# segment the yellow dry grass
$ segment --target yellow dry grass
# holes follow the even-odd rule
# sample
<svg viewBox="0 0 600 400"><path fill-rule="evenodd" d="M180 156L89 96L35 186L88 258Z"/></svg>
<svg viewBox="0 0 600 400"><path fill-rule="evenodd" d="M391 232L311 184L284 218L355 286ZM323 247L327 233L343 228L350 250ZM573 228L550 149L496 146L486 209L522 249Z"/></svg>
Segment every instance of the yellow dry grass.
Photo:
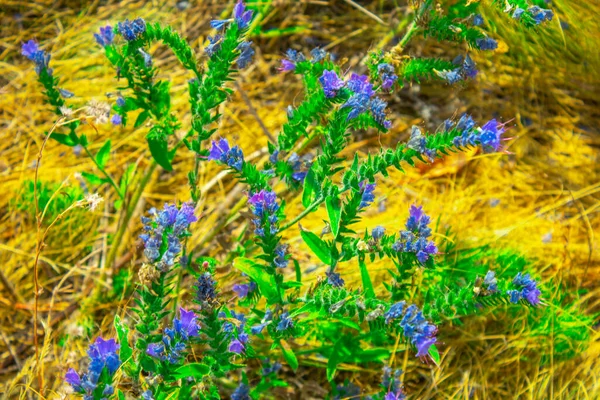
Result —
<svg viewBox="0 0 600 400"><path fill-rule="evenodd" d="M470 112L478 118L516 118L508 155L456 155L434 165L392 174L378 183L377 193L386 203L386 212L370 209L361 227L385 224L390 230L402 227L410 202L420 202L434 218L440 217L439 236L450 227L460 247L488 244L517 251L535 262L533 266L549 286L564 281L573 292L582 289L578 302L586 313L599 312L600 247L600 177L598 173L600 52L599 3L556 0L552 6L558 16L547 29L522 30L491 8L485 10L501 43L499 51L475 55L482 72L477 80L460 89L428 84L406 88L389 103L395 126L386 137L367 135L356 138L346 155L405 140L412 123L441 121L456 110ZM111 323L115 313L123 314L128 302L97 304L89 299L94 288L110 291L113 269L104 269L108 235L115 233L117 216L109 205L115 200L108 188L100 194L106 198L98 211L79 214L75 222L63 221L50 231L39 262L42 291L40 298L40 364L36 366L32 329L34 288L33 275L37 233L34 220L8 206L27 180L33 179L37 154L54 118L44 101L32 67L18 55L21 42L36 37L53 56L52 64L63 88L73 91L82 104L91 99L102 99L116 87L113 73L91 36L101 25L137 16L174 25L200 54L210 18L224 9L220 0L196 2L183 12L174 7L175 2L92 2L83 8L74 2L40 0L27 3L1 0L0 95L0 185L0 393L7 398L39 398L36 371L43 371L46 398L63 398L67 390L61 379L68 365L78 365L92 335L112 333ZM410 398L429 399L473 398L600 399L600 334L592 325L589 349L571 360L540 365L534 349L553 347L526 333L526 312L520 320L508 321L473 318L465 327L455 327L444 346L441 369L410 360L407 370ZM385 46L404 9L393 10L382 1L360 3L384 21L386 26L344 1L278 1L263 19L272 27L306 26L305 30L292 37L256 37L257 61L240 75L240 86L258 113L255 117L238 89L222 109L219 134L236 141L255 161L265 160L267 139L257 118L274 134L284 120L284 107L298 102L302 87L294 76L273 73L284 50L292 43L311 49L314 38L345 58L346 67L357 67L368 48ZM215 163L204 163L199 174L203 194L198 207L203 216L188 244L200 252L220 256L225 251L219 244L221 235L240 231L247 222L237 212L243 208L243 186L234 184ZM137 181L150 164L145 138L146 129L118 128L103 124L97 135L90 127L82 127L96 151L108 137L114 145L109 171L118 177L126 164L136 163ZM192 154L180 150L173 173L154 173L137 208L137 217L152 204L188 199L185 172L192 168ZM94 170L91 162L50 140L44 150L38 179L77 185L76 172ZM189 127L185 74L170 53L156 45L155 57L163 78L172 81L173 108ZM318 398L323 371L308 368L290 381L289 398ZM136 217L122 243L117 265L135 272L140 264L135 238L140 227ZM294 256L306 269L319 264L308 256L296 227L285 232ZM410 54L448 55L447 45L416 39L407 50ZM304 226L318 232L325 216L323 210L302 221ZM360 279L354 264L343 266L349 285L357 285ZM225 289L236 276L226 264L218 270ZM302 210L298 199L288 194L287 214L293 216ZM360 384L365 371L348 366L347 377ZM372 267L378 281L384 278L385 264ZM305 359L303 365L323 365L322 359ZM502 325L514 326L510 335L502 335ZM190 284L183 285L181 297L189 297ZM568 22L568 29L561 28L559 20ZM320 269L306 278L316 279Z"/></svg>

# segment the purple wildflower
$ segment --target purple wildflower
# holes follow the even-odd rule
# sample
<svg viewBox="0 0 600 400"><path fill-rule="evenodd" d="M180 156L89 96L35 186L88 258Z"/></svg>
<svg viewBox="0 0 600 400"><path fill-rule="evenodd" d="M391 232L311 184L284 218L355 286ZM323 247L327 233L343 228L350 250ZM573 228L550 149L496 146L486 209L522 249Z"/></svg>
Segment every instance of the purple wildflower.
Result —
<svg viewBox="0 0 600 400"><path fill-rule="evenodd" d="M30 60L34 62L35 66L35 70L38 75L40 75L42 71L46 71L48 75L52 75L52 69L49 68L49 63L51 58L50 54L40 49L37 43L33 40L29 40L29 41L23 44L21 53Z"/></svg>
<svg viewBox="0 0 600 400"><path fill-rule="evenodd" d="M325 70L319 80L323 88L326 98L332 98L336 96L338 91L344 86L344 82L340 79L335 71Z"/></svg>
<svg viewBox="0 0 600 400"><path fill-rule="evenodd" d="M417 357L422 357L428 354L429 349L436 341L435 335L437 331L436 326L428 322L415 304L411 305L405 308L405 302L400 302L395 304L384 314L387 324L402 317L399 326L403 329L403 333L406 338L410 340L417 350Z"/></svg>
<svg viewBox="0 0 600 400"><path fill-rule="evenodd" d="M227 140L222 138L222 139L212 142L212 146L209 153L208 160L213 160L221 162L238 171L241 171L244 163L244 157L241 149L237 146L230 148L229 144Z"/></svg>
<svg viewBox="0 0 600 400"><path fill-rule="evenodd" d="M369 101L369 108L374 120L379 124L383 126L387 129L391 128L391 121L386 119L385 109L387 105L387 103L379 98L375 97Z"/></svg>
<svg viewBox="0 0 600 400"><path fill-rule="evenodd" d="M515 19L520 19L520 18L523 14L526 11L518 6L514 11L512 15L512 18Z"/></svg>
<svg viewBox="0 0 600 400"><path fill-rule="evenodd" d="M104 394L110 395L114 389L110 384L110 380L121 364L117 351L119 346L114 339L105 340L99 336L94 343L89 346L88 353L90 360L87 372L80 376L74 369L70 368L65 376L66 382L70 384L77 393L85 393L86 397L92 398L92 394L98 389ZM108 383L105 379L100 383L100 378L104 371L107 371Z"/></svg>
<svg viewBox="0 0 600 400"><path fill-rule="evenodd" d="M238 67L241 69L245 68L252 60L252 57L255 53L251 46L252 42L244 41L238 45L236 49L241 52L238 57L237 62Z"/></svg>
<svg viewBox="0 0 600 400"><path fill-rule="evenodd" d="M235 6L233 12L233 17L239 28L240 29L245 29L249 24L252 19L253 11L247 10L242 0L239 0Z"/></svg>
<svg viewBox="0 0 600 400"><path fill-rule="evenodd" d="M351 110L346 119L350 120L355 118L359 115L365 112L370 108L375 110L373 113L375 119L380 119L381 123L385 126L385 115L382 115L381 103L386 103L380 100L372 105L370 99L374 93L372 84L368 81L368 77L365 75L358 75L353 73L347 83L347 87L354 93L340 108L344 108L349 107Z"/></svg>
<svg viewBox="0 0 600 400"><path fill-rule="evenodd" d="M208 45L204 50L209 57L211 57L217 52L222 49L221 48L221 39L224 38L220 35L217 35L213 36L209 36L208 39Z"/></svg>
<svg viewBox="0 0 600 400"><path fill-rule="evenodd" d="M497 285L497 279L495 276L495 272L490 270L486 273L486 274L483 280L483 285L484 283L487 287L487 292L493 293L498 292Z"/></svg>
<svg viewBox="0 0 600 400"><path fill-rule="evenodd" d="M433 241L426 240L431 236L431 230L429 227L430 217L425 214L420 206L411 205L409 212L409 217L406 223L406 230L400 232L400 239L391 247L394 251L406 253L414 253L420 263L424 264L433 256L438 252L437 247Z"/></svg>
<svg viewBox="0 0 600 400"><path fill-rule="evenodd" d="M250 292L251 292L249 284L235 284L232 289L238 296L241 299L247 297Z"/></svg>
<svg viewBox="0 0 600 400"><path fill-rule="evenodd" d="M208 303L215 301L216 297L216 282L212 276L209 272L204 272L198 279L196 286L196 300L201 303L210 302Z"/></svg>
<svg viewBox="0 0 600 400"><path fill-rule="evenodd" d="M285 331L289 329L293 328L294 325L292 320L289 316L289 312L283 312L281 316L278 324L276 328L277 331Z"/></svg>
<svg viewBox="0 0 600 400"><path fill-rule="evenodd" d="M67 90L59 88L58 90L61 96L62 97L66 99L68 98L72 98L74 95L75 94Z"/></svg>
<svg viewBox="0 0 600 400"><path fill-rule="evenodd" d="M473 18L473 25L475 26L479 26L483 24L484 22L483 17L479 14L475 14Z"/></svg>
<svg viewBox="0 0 600 400"><path fill-rule="evenodd" d="M376 226L372 231L372 235L373 239L378 240L383 236L385 232L385 228L381 226Z"/></svg>
<svg viewBox="0 0 600 400"><path fill-rule="evenodd" d="M122 117L118 114L114 114L111 119L111 123L116 126L121 125L122 123Z"/></svg>
<svg viewBox="0 0 600 400"><path fill-rule="evenodd" d="M185 203L179 208L174 205L166 204L160 212L153 207L149 212L153 218L142 217L145 233L140 236L144 243L145 248L144 253L151 263L157 263L158 268L165 271L174 264L176 255L181 251L181 240L185 235L190 224L198 220L194 213L194 208L193 203ZM161 250L163 242L166 243L166 249Z"/></svg>
<svg viewBox="0 0 600 400"><path fill-rule="evenodd" d="M375 187L375 183L367 183L361 182L359 185L361 193L361 201L358 208L360 210L366 207L372 203L375 199L374 193Z"/></svg>
<svg viewBox="0 0 600 400"><path fill-rule="evenodd" d="M497 41L491 38L487 37L485 38L480 38L476 39L476 43L479 49L482 50L493 50L497 49L498 45Z"/></svg>
<svg viewBox="0 0 600 400"><path fill-rule="evenodd" d="M420 154L426 156L430 162L433 162L437 153L436 149L429 149L427 146L427 139L422 133L418 126L413 125L411 131L411 135L407 145L408 148L416 151Z"/></svg>
<svg viewBox="0 0 600 400"><path fill-rule="evenodd" d="M502 136L505 132L504 125L499 123L494 119L489 121L481 127L477 127L472 118L464 113L454 127L453 121L447 121L446 126L446 130L453 129L462 133L453 139L453 144L457 147L466 147L480 145L484 152L488 153L501 150L501 146Z"/></svg>
<svg viewBox="0 0 600 400"><path fill-rule="evenodd" d="M503 125L498 123L494 118L482 126L479 137L479 141L485 153L495 152L499 151L501 147L502 134L505 132Z"/></svg>
<svg viewBox="0 0 600 400"><path fill-rule="evenodd" d="M326 272L327 279L327 283L334 287L343 287L345 283L344 281L339 274L332 271L327 271L329 272Z"/></svg>
<svg viewBox="0 0 600 400"><path fill-rule="evenodd" d="M244 352L245 348L243 344L237 339L233 339L230 343L228 347L228 351L232 353L238 354L242 354Z"/></svg>
<svg viewBox="0 0 600 400"><path fill-rule="evenodd" d="M537 282L531 278L529 274L523 275L519 272L513 281L514 286L520 287L520 290L510 290L506 292L509 294L511 302L516 303L520 300L524 299L534 306L538 305L540 302L540 298L541 292L537 286Z"/></svg>
<svg viewBox="0 0 600 400"><path fill-rule="evenodd" d="M231 400L251 400L251 398L249 394L249 387L243 383L240 383L239 385L232 394L231 396Z"/></svg>
<svg viewBox="0 0 600 400"><path fill-rule="evenodd" d="M255 231L256 235L263 236L268 233L272 235L278 231L277 225L278 219L276 212L279 210L279 205L277 202L277 198L275 193L270 191L262 190L260 192L250 195L248 202L250 205L254 214L257 218L253 220L256 228Z"/></svg>
<svg viewBox="0 0 600 400"><path fill-rule="evenodd" d="M395 73L395 70L393 66L387 63L380 63L377 67L380 78L382 82L381 88L386 91L389 91L393 86L396 81L397 81L398 77Z"/></svg>
<svg viewBox="0 0 600 400"><path fill-rule="evenodd" d="M322 49L317 47L310 51L312 57L311 61L312 63L316 63L321 61L327 56L327 52L326 51Z"/></svg>
<svg viewBox="0 0 600 400"><path fill-rule="evenodd" d="M162 361L167 361L172 364L178 364L183 356L190 338L199 336L199 326L197 322L197 318L193 311L188 311L180 307L180 319L174 318L172 328L165 328L161 343L153 343L149 344L146 350L147 354Z"/></svg>
<svg viewBox="0 0 600 400"><path fill-rule="evenodd" d="M288 245L283 245L281 244L276 247L275 252L275 257L273 262L277 268L283 268L287 267L289 261L286 256L287 249Z"/></svg>
<svg viewBox="0 0 600 400"><path fill-rule="evenodd" d="M220 30L224 28L231 20L229 19L225 19L227 20L211 20L210 23L211 27L215 29Z"/></svg>
<svg viewBox="0 0 600 400"><path fill-rule="evenodd" d="M94 33L94 37L96 41L100 46L105 47L111 45L112 45L114 38L114 33L113 28L109 25L100 28L100 32L98 33Z"/></svg>
<svg viewBox="0 0 600 400"><path fill-rule="evenodd" d="M146 32L146 24L143 18L137 18L130 22L127 18L124 22L119 22L117 26L119 32L125 40L129 41L133 41L137 39Z"/></svg>
<svg viewBox="0 0 600 400"><path fill-rule="evenodd" d="M399 369L395 370L392 377L392 369L386 365L383 370L382 382L381 385L385 392L384 400L404 400L405 397L402 391L402 386L400 378L401 374L402 376L403 371Z"/></svg>
<svg viewBox="0 0 600 400"><path fill-rule="evenodd" d="M282 72L294 71L296 66L295 63L287 59L282 59L281 63L281 67L278 70Z"/></svg>
<svg viewBox="0 0 600 400"><path fill-rule="evenodd" d="M535 23L535 24L539 25L545 21L550 21L552 20L554 15L552 10L548 9L542 9L541 7L537 6L533 6L528 9L528 11L531 15Z"/></svg>

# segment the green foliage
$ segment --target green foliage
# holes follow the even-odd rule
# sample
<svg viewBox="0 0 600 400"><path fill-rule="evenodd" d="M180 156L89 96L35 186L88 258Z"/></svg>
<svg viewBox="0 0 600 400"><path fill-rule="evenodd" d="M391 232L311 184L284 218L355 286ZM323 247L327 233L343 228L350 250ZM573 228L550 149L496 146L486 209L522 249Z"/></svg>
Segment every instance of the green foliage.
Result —
<svg viewBox="0 0 600 400"><path fill-rule="evenodd" d="M64 185L54 182L42 181L38 181L36 186L32 180L27 180L23 182L18 194L15 198L11 199L10 203L12 208L20 211L24 211L31 219L35 219L36 207L34 189L37 185L37 202L40 213L46 210L44 219L44 223L48 224L55 220L58 215L63 212L70 206L76 202L84 199L84 193L81 187L77 185Z"/></svg>

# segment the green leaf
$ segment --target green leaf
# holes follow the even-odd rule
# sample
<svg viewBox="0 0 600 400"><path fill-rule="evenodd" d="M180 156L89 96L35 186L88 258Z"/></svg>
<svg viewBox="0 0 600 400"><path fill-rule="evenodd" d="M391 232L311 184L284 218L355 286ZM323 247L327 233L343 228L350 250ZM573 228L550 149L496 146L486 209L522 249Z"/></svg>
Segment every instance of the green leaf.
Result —
<svg viewBox="0 0 600 400"><path fill-rule="evenodd" d="M339 233L341 214L341 206L339 197L336 195L334 196L328 196L325 202L328 215L330 220L330 224L331 230L336 239Z"/></svg>
<svg viewBox="0 0 600 400"><path fill-rule="evenodd" d="M99 166L100 169L104 169L108 161L110 156L111 141L112 140L108 139L101 148L96 155L96 161Z"/></svg>
<svg viewBox="0 0 600 400"><path fill-rule="evenodd" d="M283 340L279 340L279 346L281 349L284 357L289 366L291 367L294 372L296 371L299 365L298 359L297 358L295 354L287 342Z"/></svg>
<svg viewBox="0 0 600 400"><path fill-rule="evenodd" d="M315 234L309 231L302 230L301 233L302 238L309 247L318 258L324 263L332 266L333 262L330 251L328 247L326 242L321 239Z"/></svg>
<svg viewBox="0 0 600 400"><path fill-rule="evenodd" d="M176 369L173 375L178 379L184 379L190 377L200 379L206 376L210 371L210 367L204 364L200 363L191 363L186 365L185 365Z"/></svg>
<svg viewBox="0 0 600 400"><path fill-rule="evenodd" d="M138 116L134 124L134 128L136 128L142 125L149 116L149 112L147 111L142 111Z"/></svg>
<svg viewBox="0 0 600 400"><path fill-rule="evenodd" d="M342 336L334 345L328 360L327 368L326 372L328 381L332 382L335 376L337 369L337 365L343 362L346 357L350 355L350 353L344 344L344 337Z"/></svg>
<svg viewBox="0 0 600 400"><path fill-rule="evenodd" d="M258 286L262 294L266 297L268 302L272 304L277 303L280 299L280 295L277 290L275 281L273 276L267 273L263 266L258 265L252 260L243 257L239 257L235 259L233 264L235 268L248 275Z"/></svg>
<svg viewBox="0 0 600 400"><path fill-rule="evenodd" d="M79 141L74 141L72 137L68 135L56 133L52 133L50 137L51 138L64 145L66 145L72 147L77 145Z"/></svg>
<svg viewBox="0 0 600 400"><path fill-rule="evenodd" d="M441 358L439 352L439 351L435 345L431 345L431 346L429 349L429 354L436 365L439 366Z"/></svg>
<svg viewBox="0 0 600 400"><path fill-rule="evenodd" d="M310 168L305 178L304 183L304 187L302 197L302 203L305 208L309 207L317 193L320 188L316 180L316 175L313 168L316 164L313 164L313 167Z"/></svg>
<svg viewBox="0 0 600 400"><path fill-rule="evenodd" d="M106 179L100 177L94 174L93 174L86 172L81 172L81 175L92 185L98 185L102 184L106 182Z"/></svg>
<svg viewBox="0 0 600 400"><path fill-rule="evenodd" d="M363 258L359 258L359 266L364 293L366 298L369 299L374 298L375 296L374 288L365 262Z"/></svg>
<svg viewBox="0 0 600 400"><path fill-rule="evenodd" d="M117 313L114 319L114 326L117 333L118 341L120 348L119 357L122 362L125 362L131 358L133 351L129 344L128 337L129 329L126 325L122 323L121 319Z"/></svg>
<svg viewBox="0 0 600 400"><path fill-rule="evenodd" d="M167 136L162 132L160 128L154 129L157 127L153 127L150 131L147 136L147 140L149 145L150 152L155 161L166 170L171 172L172 167L168 151L168 143Z"/></svg>

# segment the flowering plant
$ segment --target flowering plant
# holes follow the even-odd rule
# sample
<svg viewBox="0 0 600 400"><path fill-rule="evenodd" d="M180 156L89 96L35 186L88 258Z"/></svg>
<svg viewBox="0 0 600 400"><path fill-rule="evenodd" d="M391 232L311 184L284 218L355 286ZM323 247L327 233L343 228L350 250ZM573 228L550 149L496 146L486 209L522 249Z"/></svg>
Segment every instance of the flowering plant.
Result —
<svg viewBox="0 0 600 400"><path fill-rule="evenodd" d="M400 352L440 365L445 326L486 307L511 307L512 303L537 309L542 307L544 287L529 274L498 262L494 267L457 268L448 256L452 246L434 235L436 219L423 204L410 204L404 227L376 226L360 234L355 227L377 200L377 178L422 163L432 163L450 153L469 149L486 153L505 152L506 125L493 118L480 124L467 114L447 120L433 133L413 125L409 140L362 158L358 153L349 161L344 154L357 130L387 134L393 126L384 98L408 83L430 78L453 84L477 77L477 68L469 53L450 60L402 57L402 49L418 33L444 41L465 42L472 50L494 50L498 43L485 32L483 18L477 12L478 2L458 1L444 13L427 0L414 2L414 18L400 43L388 52L374 51L367 58L365 73L344 71L324 49L314 49L309 57L291 48L281 63L280 72L297 74L306 86L302 103L286 110L287 119L277 137L268 144L268 161L254 164L241 149L216 129L220 106L234 90L226 84L251 63L255 52L248 38L259 21L241 0L235 4L230 18L212 21L202 67L189 44L170 28L138 18L103 27L94 36L119 78L125 80L113 104L88 103L83 117L67 102L73 95L58 88L59 80L50 67L50 55L31 40L23 45L22 53L33 62L48 100L63 121L49 136L64 146L81 147L94 162L100 174L84 174L90 185L111 185L119 199L114 208L123 208L123 218L113 238L106 265L113 263L148 178L157 167L173 172L178 151L185 147L194 154L194 169L188 172L190 202L149 209L148 217L142 217L145 263L139 268L139 285L135 295L134 330L117 315L114 322L118 340L98 338L89 348L89 368L83 375L69 368L65 380L86 399L125 398L125 392L144 399L189 398L215 399L230 391L232 399L258 398L288 383L280 376L283 363L295 372L301 364L300 342L317 336L323 345L305 350L327 358L324 374L332 384L332 399L359 395L347 384L334 384L342 363L382 364ZM196 210L200 196L199 181L200 164L214 161L246 187L249 226L240 239L239 249L218 259L197 256L189 237L199 219ZM93 126L110 122L114 125L148 126L146 138L153 163L130 194L133 170L129 167L119 180L106 171L112 144L107 140L95 156L90 153L88 139L80 132L83 122ZM188 82L191 123L188 131L180 138L176 134L185 120L172 112L169 81L161 79L149 47L159 40L169 48L192 77ZM317 282L309 285L303 279L306 267L295 259L283 233L298 224L303 243L327 269ZM509 17L531 28L552 19L552 12L520 0L502 2ZM391 365L384 368L383 381L372 398L389 400L404 398L400 369L392 374ZM182 274L195 277L194 304L178 305ZM320 233L302 228L299 222L324 207L328 220ZM231 263L242 281L230 286L216 278L216 266ZM379 258L389 263L389 278L379 284L369 266ZM360 288L346 285L341 264L354 265L360 274ZM301 199L302 211L292 218L286 207L285 190ZM232 376L238 377L233 392L223 383ZM314 158L305 150L317 141ZM224 295L229 288L237 295L232 300ZM259 362L259 371L250 367Z"/></svg>

